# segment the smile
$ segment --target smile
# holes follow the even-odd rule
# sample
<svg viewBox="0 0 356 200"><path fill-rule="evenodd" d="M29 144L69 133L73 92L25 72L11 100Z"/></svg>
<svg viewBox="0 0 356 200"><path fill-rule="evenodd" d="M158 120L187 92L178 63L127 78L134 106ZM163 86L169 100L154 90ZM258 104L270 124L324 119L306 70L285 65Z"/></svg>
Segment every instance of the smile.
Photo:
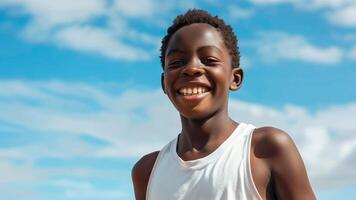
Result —
<svg viewBox="0 0 356 200"><path fill-rule="evenodd" d="M198 87L184 87L178 90L178 93L184 96L189 96L201 94L209 92L210 90L209 88L200 86L196 86Z"/></svg>

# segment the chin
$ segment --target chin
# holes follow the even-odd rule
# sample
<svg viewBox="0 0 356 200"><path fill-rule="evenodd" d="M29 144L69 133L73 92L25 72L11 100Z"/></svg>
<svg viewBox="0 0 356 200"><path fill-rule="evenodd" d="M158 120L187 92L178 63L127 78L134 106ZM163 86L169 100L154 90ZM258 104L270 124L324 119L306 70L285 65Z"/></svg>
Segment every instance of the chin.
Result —
<svg viewBox="0 0 356 200"><path fill-rule="evenodd" d="M196 108L191 110L179 111L179 112L181 116L187 119L195 120L199 120L208 118L212 116L213 114L213 112L210 112L206 109L198 109Z"/></svg>

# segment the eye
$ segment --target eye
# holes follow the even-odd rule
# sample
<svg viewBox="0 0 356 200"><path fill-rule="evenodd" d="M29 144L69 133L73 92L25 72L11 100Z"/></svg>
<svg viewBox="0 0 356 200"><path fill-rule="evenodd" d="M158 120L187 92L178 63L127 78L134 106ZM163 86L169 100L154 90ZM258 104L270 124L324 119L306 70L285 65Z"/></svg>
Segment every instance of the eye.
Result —
<svg viewBox="0 0 356 200"><path fill-rule="evenodd" d="M213 57L206 57L202 59L202 63L208 66L212 66L218 64L219 62L219 60L217 58Z"/></svg>
<svg viewBox="0 0 356 200"><path fill-rule="evenodd" d="M179 67L184 65L184 60L173 60L169 62L168 65L169 68L174 67Z"/></svg>

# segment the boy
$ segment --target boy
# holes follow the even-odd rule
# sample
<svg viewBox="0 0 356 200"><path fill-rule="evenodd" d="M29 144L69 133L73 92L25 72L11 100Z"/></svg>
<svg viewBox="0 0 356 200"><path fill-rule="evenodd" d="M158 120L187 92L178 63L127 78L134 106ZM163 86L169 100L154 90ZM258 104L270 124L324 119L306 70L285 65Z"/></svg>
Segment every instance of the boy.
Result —
<svg viewBox="0 0 356 200"><path fill-rule="evenodd" d="M235 122L228 115L228 93L239 89L243 79L243 72L239 65L239 54L236 37L230 26L226 25L223 20L212 16L207 11L197 10L189 10L188 12L176 18L162 41L161 54L161 61L164 72L162 76L162 89L176 108L180 114L182 129L180 134L160 151L154 152L143 157L135 165L132 171L132 175L136 200L253 200L257 199L310 200L315 198L309 182L303 162L293 141L284 131L271 127L265 127L257 128L248 124Z"/></svg>

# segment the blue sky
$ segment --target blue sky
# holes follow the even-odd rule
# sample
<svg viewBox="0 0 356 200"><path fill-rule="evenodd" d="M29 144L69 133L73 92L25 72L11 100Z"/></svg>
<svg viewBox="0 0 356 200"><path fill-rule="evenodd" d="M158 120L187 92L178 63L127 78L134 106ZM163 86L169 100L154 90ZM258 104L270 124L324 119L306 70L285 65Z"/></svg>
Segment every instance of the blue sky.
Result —
<svg viewBox="0 0 356 200"><path fill-rule="evenodd" d="M230 114L235 120L252 123L258 126L271 125L284 129L291 135L304 159L312 185L319 199L355 199L356 177L356 124L356 88L354 84L356 57L356 0L261 0L227 1L202 0L182 1L129 0L0 0L0 195L2 199L21 200L73 199L80 200L133 199L130 171L135 161L146 153L159 149L177 134L180 129L178 114L159 88L161 68L158 57L161 38L174 17L190 8L203 8L219 16L232 25L238 37L245 77L242 89L230 95Z"/></svg>

